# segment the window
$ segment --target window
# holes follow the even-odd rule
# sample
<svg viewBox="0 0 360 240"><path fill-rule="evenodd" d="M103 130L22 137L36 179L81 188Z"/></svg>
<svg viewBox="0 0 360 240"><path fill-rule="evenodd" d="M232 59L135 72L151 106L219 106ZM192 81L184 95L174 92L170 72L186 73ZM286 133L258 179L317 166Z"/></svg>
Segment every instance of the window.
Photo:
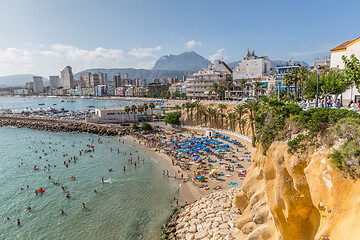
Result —
<svg viewBox="0 0 360 240"><path fill-rule="evenodd" d="M107 113L107 115L115 115L115 113Z"/></svg>

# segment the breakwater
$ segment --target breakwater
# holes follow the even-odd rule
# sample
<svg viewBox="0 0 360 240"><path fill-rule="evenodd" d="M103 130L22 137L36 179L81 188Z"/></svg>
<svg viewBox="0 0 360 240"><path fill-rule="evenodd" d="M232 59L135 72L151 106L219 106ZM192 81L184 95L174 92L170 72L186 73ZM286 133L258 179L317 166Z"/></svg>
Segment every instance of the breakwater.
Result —
<svg viewBox="0 0 360 240"><path fill-rule="evenodd" d="M121 128L107 125L103 125L91 123L77 121L65 120L41 119L34 118L16 117L0 116L0 127L9 127L26 128L38 130L58 132L67 132L86 133L90 133L100 135L114 136L119 135L123 135L128 131L124 128Z"/></svg>
<svg viewBox="0 0 360 240"><path fill-rule="evenodd" d="M235 194L239 192L240 188L234 188L227 190L213 193L206 197L202 198L191 204L181 209L176 215L170 223L166 226L167 230L168 239L190 239L194 240L201 239L234 239L233 234L237 230L235 226L240 216L240 212L233 202Z"/></svg>

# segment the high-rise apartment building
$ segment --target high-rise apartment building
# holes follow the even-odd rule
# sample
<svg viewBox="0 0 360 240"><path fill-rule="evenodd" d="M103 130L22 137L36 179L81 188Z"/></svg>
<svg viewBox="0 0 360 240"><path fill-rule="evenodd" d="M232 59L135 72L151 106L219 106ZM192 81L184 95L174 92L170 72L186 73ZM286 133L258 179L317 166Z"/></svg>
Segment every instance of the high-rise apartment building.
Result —
<svg viewBox="0 0 360 240"><path fill-rule="evenodd" d="M119 87L123 86L121 80L121 74L119 73L113 76L114 83L114 87L115 89Z"/></svg>
<svg viewBox="0 0 360 240"><path fill-rule="evenodd" d="M99 73L93 73L90 78L90 85L91 87L95 87L99 85L100 85L100 80Z"/></svg>
<svg viewBox="0 0 360 240"><path fill-rule="evenodd" d="M49 76L50 83L50 87L53 88L57 88L61 86L60 77L58 76Z"/></svg>
<svg viewBox="0 0 360 240"><path fill-rule="evenodd" d="M62 87L65 89L70 89L74 88L74 78L71 66L66 66L61 72L61 77Z"/></svg>
<svg viewBox="0 0 360 240"><path fill-rule="evenodd" d="M83 88L88 88L92 85L90 83L91 73L89 72L82 72L84 73L80 73L80 86Z"/></svg>
<svg viewBox="0 0 360 240"><path fill-rule="evenodd" d="M33 82L26 82L26 89L31 90L33 90L33 85L34 87Z"/></svg>
<svg viewBox="0 0 360 240"><path fill-rule="evenodd" d="M41 76L34 76L33 79L33 92L36 93L42 93L44 88L43 84L43 80Z"/></svg>
<svg viewBox="0 0 360 240"><path fill-rule="evenodd" d="M107 73L105 73L99 72L98 75L99 75L99 79L100 85L105 85L105 83L107 80Z"/></svg>
<svg viewBox="0 0 360 240"><path fill-rule="evenodd" d="M115 95L114 81L113 80L109 80L105 82L106 88L107 86L107 94L110 95Z"/></svg>

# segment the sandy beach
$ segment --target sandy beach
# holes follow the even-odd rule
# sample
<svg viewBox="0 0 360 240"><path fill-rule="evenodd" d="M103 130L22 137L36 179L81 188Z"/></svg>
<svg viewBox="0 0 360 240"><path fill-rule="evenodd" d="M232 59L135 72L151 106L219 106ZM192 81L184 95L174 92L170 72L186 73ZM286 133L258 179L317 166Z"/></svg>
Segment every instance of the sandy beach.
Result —
<svg viewBox="0 0 360 240"><path fill-rule="evenodd" d="M165 170L169 170L170 174L170 177L174 177L174 172L179 176L183 173L185 179L189 177L187 171L182 171L180 167L172 164L171 157L165 154L154 150L154 149L144 145L138 142L140 141L131 135L127 135L122 138L129 140L140 147L139 148L145 151L162 166ZM188 203L192 203L202 197L206 195L200 192L199 188L190 182L184 182L182 178L178 177L179 181L179 185L181 184L179 191L181 197Z"/></svg>

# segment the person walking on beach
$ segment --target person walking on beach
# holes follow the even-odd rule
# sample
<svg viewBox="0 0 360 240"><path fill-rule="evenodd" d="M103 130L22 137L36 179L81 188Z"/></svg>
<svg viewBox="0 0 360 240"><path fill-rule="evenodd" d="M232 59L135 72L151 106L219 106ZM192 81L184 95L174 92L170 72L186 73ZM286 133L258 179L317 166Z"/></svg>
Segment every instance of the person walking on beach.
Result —
<svg viewBox="0 0 360 240"><path fill-rule="evenodd" d="M176 206L178 206L178 199L176 199Z"/></svg>

